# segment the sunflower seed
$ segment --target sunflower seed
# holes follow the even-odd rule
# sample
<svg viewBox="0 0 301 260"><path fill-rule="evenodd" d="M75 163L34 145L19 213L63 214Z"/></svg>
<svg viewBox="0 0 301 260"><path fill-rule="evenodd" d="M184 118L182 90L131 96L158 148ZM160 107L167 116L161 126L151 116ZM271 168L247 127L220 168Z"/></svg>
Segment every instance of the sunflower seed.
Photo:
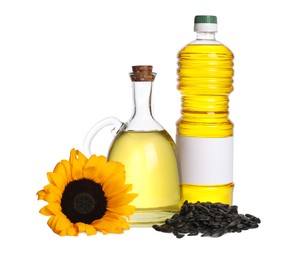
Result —
<svg viewBox="0 0 301 260"><path fill-rule="evenodd" d="M178 238L182 238L186 235L183 234L179 234L175 236Z"/></svg>
<svg viewBox="0 0 301 260"><path fill-rule="evenodd" d="M210 236L211 237L220 237L226 233L233 232L239 233L243 230L253 229L258 227L261 222L260 219L250 214L243 215L238 213L238 207L234 205L232 206L220 203L202 202L190 203L186 200L181 208L179 213L174 214L170 219L166 219L164 224L160 225L154 225L153 228L157 231L168 233L173 233L177 238L181 238L188 234L188 236L195 236L201 233L202 237Z"/></svg>
<svg viewBox="0 0 301 260"><path fill-rule="evenodd" d="M199 234L199 232L195 231L193 231L189 233L188 236L195 236Z"/></svg>
<svg viewBox="0 0 301 260"><path fill-rule="evenodd" d="M223 229L219 229L221 230L218 230L212 233L211 236L212 237L218 237L222 236L225 232L225 230Z"/></svg>

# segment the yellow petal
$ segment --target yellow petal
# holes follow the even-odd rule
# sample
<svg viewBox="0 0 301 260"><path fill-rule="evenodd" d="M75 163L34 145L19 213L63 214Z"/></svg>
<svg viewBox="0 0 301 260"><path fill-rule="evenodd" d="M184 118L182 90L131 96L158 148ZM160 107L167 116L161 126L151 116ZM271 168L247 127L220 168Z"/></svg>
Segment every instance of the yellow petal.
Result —
<svg viewBox="0 0 301 260"><path fill-rule="evenodd" d="M42 207L39 212L43 215L48 216L53 215L53 213L48 209L48 205L47 205L43 207Z"/></svg>
<svg viewBox="0 0 301 260"><path fill-rule="evenodd" d="M106 164L100 169L98 166L98 171L99 169L101 170L98 177L99 177L101 181L100 184L102 185L110 178L120 171L123 165L121 163L115 162L106 162ZM118 176L120 177L121 176L117 174L117 176Z"/></svg>
<svg viewBox="0 0 301 260"><path fill-rule="evenodd" d="M120 214L122 216L126 216L128 219L135 211L135 207L131 205L122 205L124 206L114 207L108 207L107 210Z"/></svg>
<svg viewBox="0 0 301 260"><path fill-rule="evenodd" d="M90 224L86 224L81 222L79 222L74 225L77 229L78 233L77 234L81 233L86 231L87 235L93 235L97 233L96 229L91 225Z"/></svg>
<svg viewBox="0 0 301 260"><path fill-rule="evenodd" d="M106 234L110 233L104 230L98 230L101 231L103 235L108 235Z"/></svg>
<svg viewBox="0 0 301 260"><path fill-rule="evenodd" d="M83 169L88 159L86 158L84 154L83 154L78 150L76 150L76 154L78 161Z"/></svg>
<svg viewBox="0 0 301 260"><path fill-rule="evenodd" d="M76 225L78 229L78 233L80 233L85 232L86 228L86 224L81 222L79 222L74 225Z"/></svg>
<svg viewBox="0 0 301 260"><path fill-rule="evenodd" d="M97 232L94 226L87 224L86 225L86 232L88 236L93 235L95 235Z"/></svg>
<svg viewBox="0 0 301 260"><path fill-rule="evenodd" d="M122 225L121 227L126 230L129 230L130 228L130 226L126 220L122 217L121 216L122 221L121 219Z"/></svg>
<svg viewBox="0 0 301 260"><path fill-rule="evenodd" d="M56 233L58 232L55 232L54 227L55 216L51 216L48 220L47 223L50 228Z"/></svg>
<svg viewBox="0 0 301 260"><path fill-rule="evenodd" d="M56 228L56 224L58 220L58 216L57 215L55 216L50 217L47 223L49 226L53 231L54 232L57 234L60 234L61 230L57 230Z"/></svg>
<svg viewBox="0 0 301 260"><path fill-rule="evenodd" d="M125 179L125 175L124 166L121 164L114 162L108 162L106 166L105 171L108 177L107 178L103 184L102 184L104 191L108 189L109 186L113 187L119 184L124 184Z"/></svg>
<svg viewBox="0 0 301 260"><path fill-rule="evenodd" d="M79 232L78 231L77 226L73 225L72 225L66 229L66 234L70 236L77 236Z"/></svg>
<svg viewBox="0 0 301 260"><path fill-rule="evenodd" d="M61 212L61 207L59 203L50 203L39 210L40 213L47 216L52 215L56 215Z"/></svg>
<svg viewBox="0 0 301 260"><path fill-rule="evenodd" d="M115 172L103 183L103 189L107 197L109 197L121 192L128 192L124 190L130 189L129 190L133 187L131 186L127 186L127 184L125 184L125 173Z"/></svg>
<svg viewBox="0 0 301 260"><path fill-rule="evenodd" d="M61 191L63 191L66 185L67 184L62 176L56 173L52 172L48 172L47 175L49 182L54 185Z"/></svg>
<svg viewBox="0 0 301 260"><path fill-rule="evenodd" d="M76 161L76 150L73 148L72 150L71 148L69 160L71 164L72 164L75 159Z"/></svg>
<svg viewBox="0 0 301 260"><path fill-rule="evenodd" d="M113 174L113 175L117 173L118 173L119 177L126 175L125 174L125 166L122 164L118 162L114 161L110 161L106 163L105 171L111 175Z"/></svg>
<svg viewBox="0 0 301 260"><path fill-rule="evenodd" d="M66 184L68 183L68 179L66 173L66 169L63 163L61 162L59 162L55 167L53 171L55 173L61 176Z"/></svg>
<svg viewBox="0 0 301 260"><path fill-rule="evenodd" d="M77 160L73 160L71 167L71 171L73 179L76 180L82 179L84 177L83 174L82 167L78 161Z"/></svg>
<svg viewBox="0 0 301 260"><path fill-rule="evenodd" d="M138 195L138 194L129 193L127 194L122 194L120 195L118 194L113 197L112 196L109 200L108 198L108 207L116 207L128 204L134 200Z"/></svg>
<svg viewBox="0 0 301 260"><path fill-rule="evenodd" d="M92 224L97 230L102 232L103 234L112 233L120 234L123 233L122 226L122 222L118 219L119 220L113 219L109 219L103 218L100 220L94 221Z"/></svg>
<svg viewBox="0 0 301 260"><path fill-rule="evenodd" d="M67 234L67 230L69 229L65 228L62 230L56 230L56 233L60 235L61 236L66 236Z"/></svg>
<svg viewBox="0 0 301 260"><path fill-rule="evenodd" d="M104 191L107 198L110 198L116 195L120 194L124 194L132 190L132 184L119 184L121 185L112 186L108 186Z"/></svg>
<svg viewBox="0 0 301 260"><path fill-rule="evenodd" d="M116 230L115 228L112 232L112 233L119 234L123 234L124 232L122 228L117 228Z"/></svg>
<svg viewBox="0 0 301 260"><path fill-rule="evenodd" d="M60 199L62 196L62 191L60 191L60 189L54 185L53 184L49 184L44 187L44 191L48 194L53 194L59 197Z"/></svg>
<svg viewBox="0 0 301 260"><path fill-rule="evenodd" d="M70 161L65 160L62 160L61 163L64 166L65 170L66 180L67 178L68 182L68 183L74 180L73 179L71 172L71 166L69 162Z"/></svg>
<svg viewBox="0 0 301 260"><path fill-rule="evenodd" d="M110 176L113 173L107 169L107 164L106 160L104 156L99 156L98 158L98 162L96 166L96 172L94 176L94 181L100 184L101 185L103 185Z"/></svg>
<svg viewBox="0 0 301 260"><path fill-rule="evenodd" d="M53 223L55 223L55 230L58 231L63 231L65 230L67 234L67 229L71 227L73 225L70 221L63 213L58 213L60 214L56 215L57 220Z"/></svg>
<svg viewBox="0 0 301 260"><path fill-rule="evenodd" d="M128 223L125 218L115 213L111 212L106 212L106 215L105 213L104 219L106 219L110 221L111 223L111 219L115 219L118 220L119 224L118 227L126 230L130 229L130 227Z"/></svg>
<svg viewBox="0 0 301 260"><path fill-rule="evenodd" d="M68 229L72 227L73 224L70 222L62 212L61 211L58 215L50 217L47 223L49 226L53 231L55 233L61 236L67 235Z"/></svg>
<svg viewBox="0 0 301 260"><path fill-rule="evenodd" d="M47 207L48 207L48 211L49 210L55 215L60 213L61 211L61 207L60 203L49 203Z"/></svg>
<svg viewBox="0 0 301 260"><path fill-rule="evenodd" d="M51 203L56 202L60 203L61 199L60 197L55 194L49 194L45 195L43 199L47 202Z"/></svg>
<svg viewBox="0 0 301 260"><path fill-rule="evenodd" d="M46 195L47 194L45 190L41 190L37 192L36 195L38 196L38 200L44 200L44 199Z"/></svg>
<svg viewBox="0 0 301 260"><path fill-rule="evenodd" d="M117 227L121 226L120 223L119 223L115 221L111 221L103 219L100 220L94 221L92 222L94 223L92 223L95 229L102 232L104 231L109 233L110 232L116 228ZM115 222L115 225L112 223Z"/></svg>
<svg viewBox="0 0 301 260"><path fill-rule="evenodd" d="M69 159L71 166L76 160L81 166L82 169L85 165L87 161L87 158L78 150L73 149L70 151L70 155Z"/></svg>
<svg viewBox="0 0 301 260"><path fill-rule="evenodd" d="M44 189L39 191L35 194L39 196L40 194L40 196L45 195L47 194L45 190Z"/></svg>
<svg viewBox="0 0 301 260"><path fill-rule="evenodd" d="M84 177L93 180L95 180L95 177L102 174L102 170L104 166L106 163L106 159L104 156L100 156L92 155L88 160L85 165L83 172Z"/></svg>

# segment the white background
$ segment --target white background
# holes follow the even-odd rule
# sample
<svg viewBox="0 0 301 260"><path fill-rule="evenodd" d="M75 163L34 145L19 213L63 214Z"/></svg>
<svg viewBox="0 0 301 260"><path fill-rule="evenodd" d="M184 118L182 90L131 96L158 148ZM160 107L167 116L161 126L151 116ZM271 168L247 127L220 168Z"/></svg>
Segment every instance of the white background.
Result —
<svg viewBox="0 0 301 260"><path fill-rule="evenodd" d="M300 11L297 0L276 1L204 1L200 0L172 1L157 0L73 1L58 0L14 1L0 1L0 153L1 163L0 216L1 230L0 259L117 259L195 259L274 259L300 259L301 212L300 207L301 141L300 110L300 72L301 66ZM70 148L82 149L83 138L93 124L106 116L115 116L126 122L132 111L131 83L128 75L132 65L151 64L157 74L154 87L154 116L174 138L175 134L175 123L180 116L180 95L177 90L177 52L185 45L194 39L193 24L194 16L199 14L212 14L218 16L219 32L216 37L235 53L234 91L230 97L230 116L235 125L234 179L235 183L234 204L238 205L240 214L251 213L261 218L262 222L259 228L238 234L228 234L219 238L186 237L178 240L172 235L157 232L150 228L133 228L122 235L98 235L90 237L83 234L78 237L59 237L50 230L46 223L49 218L38 214L39 209L46 204L38 200L35 193L47 184L46 174L62 159L68 159ZM110 130L104 130L101 137L96 138L92 151L105 155L111 140Z"/></svg>

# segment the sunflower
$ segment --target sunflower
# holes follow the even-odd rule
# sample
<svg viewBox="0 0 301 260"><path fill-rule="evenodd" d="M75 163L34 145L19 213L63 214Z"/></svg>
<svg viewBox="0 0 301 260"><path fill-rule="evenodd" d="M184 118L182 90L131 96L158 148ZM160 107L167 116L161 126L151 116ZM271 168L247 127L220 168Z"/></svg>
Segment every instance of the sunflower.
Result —
<svg viewBox="0 0 301 260"><path fill-rule="evenodd" d="M106 157L93 155L88 160L79 150L71 149L69 161L63 160L57 164L53 171L46 174L50 183L37 193L38 198L49 203L40 209L40 213L50 217L48 221L48 225L56 234L76 236L80 233L85 232L89 235L96 234L98 230L104 234L111 233L123 233L123 230L128 230L130 227L125 217L129 218L135 211L135 207L129 204L137 195L128 192L132 189L132 184L125 184L125 171L124 167L121 163L112 161L107 162Z"/></svg>

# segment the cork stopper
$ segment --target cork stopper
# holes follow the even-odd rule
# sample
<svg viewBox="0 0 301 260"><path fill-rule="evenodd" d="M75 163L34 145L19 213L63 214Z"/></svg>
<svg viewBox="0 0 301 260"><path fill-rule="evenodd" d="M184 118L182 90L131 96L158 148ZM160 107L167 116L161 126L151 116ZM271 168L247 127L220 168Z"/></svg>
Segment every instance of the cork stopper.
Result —
<svg viewBox="0 0 301 260"><path fill-rule="evenodd" d="M152 72L152 66L146 65L141 65L137 66L132 66L132 73L130 73L131 80L134 81L138 82L141 81L154 81L156 75L157 74Z"/></svg>

